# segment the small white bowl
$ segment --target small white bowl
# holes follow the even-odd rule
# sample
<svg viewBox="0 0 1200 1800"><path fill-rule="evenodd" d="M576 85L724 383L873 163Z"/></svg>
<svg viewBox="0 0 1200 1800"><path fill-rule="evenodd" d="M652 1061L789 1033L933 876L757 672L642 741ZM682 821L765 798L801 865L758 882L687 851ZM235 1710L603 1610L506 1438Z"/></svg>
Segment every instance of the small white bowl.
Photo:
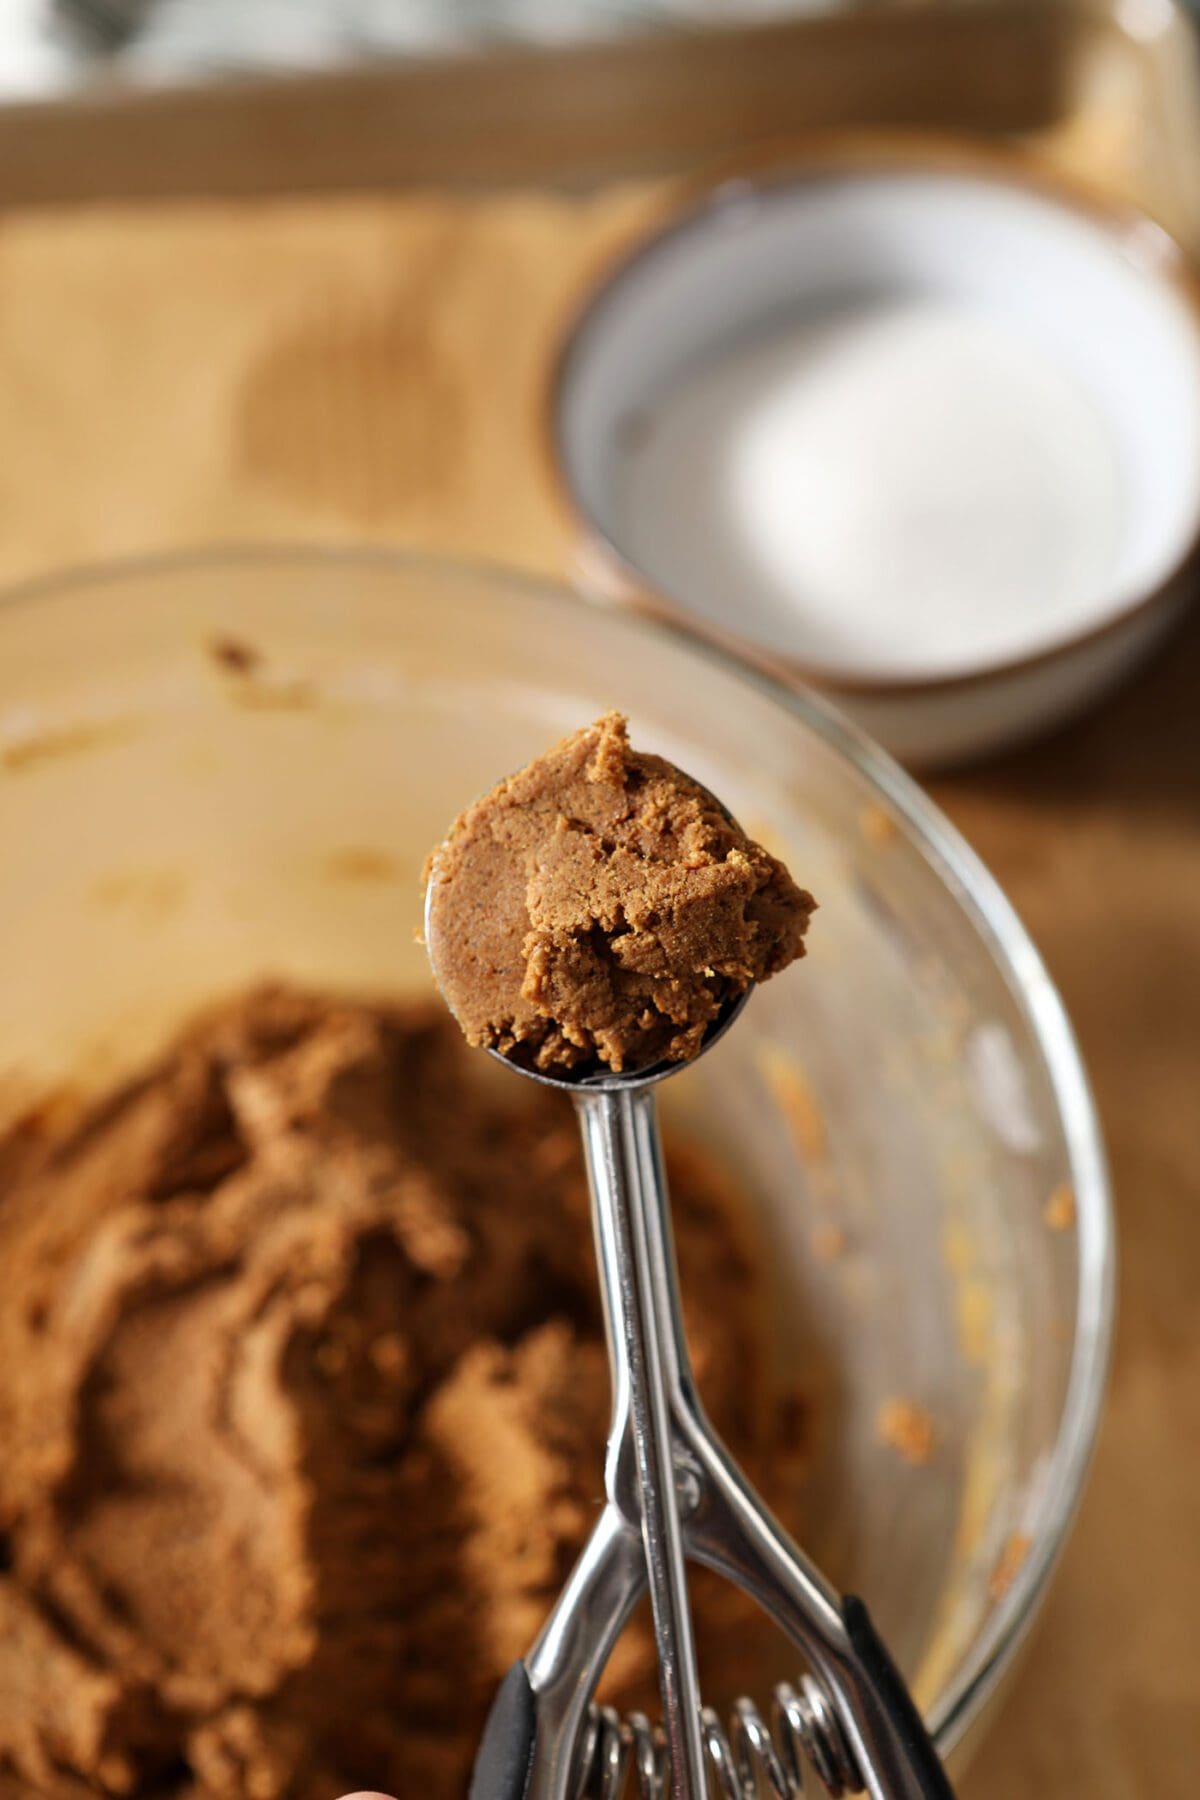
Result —
<svg viewBox="0 0 1200 1800"><path fill-rule="evenodd" d="M1200 533L1200 312L1181 250L1144 216L1105 208L1033 173L1016 155L858 141L816 153L784 174L727 182L640 245L589 298L557 361L550 400L554 460L580 529L579 576L590 589L658 611L829 694L894 753L912 764L950 763L1026 737L1077 711L1128 672L1163 635L1185 606Z"/></svg>

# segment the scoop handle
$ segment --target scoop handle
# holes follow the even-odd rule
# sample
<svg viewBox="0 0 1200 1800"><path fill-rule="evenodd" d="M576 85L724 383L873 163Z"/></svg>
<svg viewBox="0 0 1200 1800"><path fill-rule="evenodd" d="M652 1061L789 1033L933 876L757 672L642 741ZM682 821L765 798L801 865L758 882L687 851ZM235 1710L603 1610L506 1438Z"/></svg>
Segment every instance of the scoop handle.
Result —
<svg viewBox="0 0 1200 1800"><path fill-rule="evenodd" d="M533 1759L536 1730L536 1699L524 1662L518 1659L504 1678L493 1702L477 1753L469 1791L469 1800L525 1800Z"/></svg>
<svg viewBox="0 0 1200 1800"><path fill-rule="evenodd" d="M871 1684L876 1701L886 1715L892 1736L907 1763L905 1794L919 1795L922 1800L954 1800L954 1794L940 1759L919 1712L884 1643L876 1631L863 1600L848 1594L843 1600L843 1618L851 1646Z"/></svg>

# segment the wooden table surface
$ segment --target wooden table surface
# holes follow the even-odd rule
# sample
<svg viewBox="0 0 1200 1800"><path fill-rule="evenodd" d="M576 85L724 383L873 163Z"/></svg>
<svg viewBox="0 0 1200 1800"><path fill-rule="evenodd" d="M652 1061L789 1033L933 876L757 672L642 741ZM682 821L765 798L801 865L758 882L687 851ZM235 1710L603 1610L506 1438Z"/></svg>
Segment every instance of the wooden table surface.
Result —
<svg viewBox="0 0 1200 1800"><path fill-rule="evenodd" d="M474 201L424 197L178 204L5 214L0 229L0 581L112 555L233 540L377 541L497 559L546 572L565 572L570 546L538 456L538 397L548 346L587 269L663 199L660 191L633 187L586 199L515 194ZM1196 1181L1200 1084L1200 617L1195 617L1150 670L1097 716L1040 746L978 772L933 782L934 793L1011 893L1061 986L1083 1043L1105 1119L1122 1228L1121 1316L1111 1398L1091 1487L1034 1649L963 1790L963 1800L1008 1800L1029 1793L1100 1800L1192 1795L1200 1768L1200 1198Z"/></svg>

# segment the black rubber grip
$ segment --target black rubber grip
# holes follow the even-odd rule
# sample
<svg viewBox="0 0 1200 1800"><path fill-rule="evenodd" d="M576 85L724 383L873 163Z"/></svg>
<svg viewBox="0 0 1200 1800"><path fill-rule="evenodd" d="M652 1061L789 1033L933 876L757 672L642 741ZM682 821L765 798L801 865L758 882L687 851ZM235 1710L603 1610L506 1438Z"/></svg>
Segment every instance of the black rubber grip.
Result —
<svg viewBox="0 0 1200 1800"><path fill-rule="evenodd" d="M498 1690L492 1705L477 1754L469 1791L469 1800L525 1800L532 1765L536 1726L536 1701L524 1663L518 1660L508 1672Z"/></svg>
<svg viewBox="0 0 1200 1800"><path fill-rule="evenodd" d="M855 1596L846 1596L843 1603L843 1616L850 1642L890 1717L897 1735L903 1742L911 1769L926 1800L954 1800L953 1792L937 1752L903 1680L884 1644L876 1632L864 1603Z"/></svg>

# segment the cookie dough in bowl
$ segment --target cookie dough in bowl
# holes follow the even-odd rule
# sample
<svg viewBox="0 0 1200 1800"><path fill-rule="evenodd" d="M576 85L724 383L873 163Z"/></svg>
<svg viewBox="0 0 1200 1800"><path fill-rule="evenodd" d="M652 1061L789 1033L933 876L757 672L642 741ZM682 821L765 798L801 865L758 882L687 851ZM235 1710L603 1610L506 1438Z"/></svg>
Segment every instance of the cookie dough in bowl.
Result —
<svg viewBox="0 0 1200 1800"><path fill-rule="evenodd" d="M571 1109L558 1096L494 1091L436 1001L375 1006L270 986L221 1005L187 1027L156 1065L73 1117L27 1117L2 1144L0 1328L0 1499L8 1567L0 1582L0 1762L23 1792L329 1796L369 1780L395 1792L462 1792L493 1686L540 1621L589 1526L608 1410L607 1360L591 1280L587 1201ZM739 1385L762 1380L767 1349L755 1305L754 1248L727 1180L685 1148L671 1158L692 1340L708 1396L725 1430L795 1522L801 1440L794 1396L746 1412ZM731 1684L755 1627L752 1609L714 1586L700 1643L714 1677ZM653 1638L643 1624L624 1643L612 1691L625 1703L649 1704L654 1686Z"/></svg>
<svg viewBox="0 0 1200 1800"><path fill-rule="evenodd" d="M1080 1489L1102 1385L1112 1294L1107 1194L1090 1101L1066 1022L1029 941L969 851L894 768L820 709L643 622L504 576L382 557L260 554L117 569L12 596L0 607L0 1130L3 1137L0 1602L13 1655L0 1683L0 1797L329 1795L354 1789L453 1791L499 1671L526 1647L598 1503L608 1395L571 1115L466 1046L433 990L419 925L423 859L463 802L586 721L627 712L638 750L686 771L821 900L803 964L758 985L734 1033L663 1086L683 1281L704 1400L757 1482L840 1588L863 1593L946 1749L963 1742L1037 1607ZM716 1707L799 1672L756 1618L726 1615L722 1588L698 1594L704 1697ZM652 1702L640 1625L622 1651L619 1700Z"/></svg>

